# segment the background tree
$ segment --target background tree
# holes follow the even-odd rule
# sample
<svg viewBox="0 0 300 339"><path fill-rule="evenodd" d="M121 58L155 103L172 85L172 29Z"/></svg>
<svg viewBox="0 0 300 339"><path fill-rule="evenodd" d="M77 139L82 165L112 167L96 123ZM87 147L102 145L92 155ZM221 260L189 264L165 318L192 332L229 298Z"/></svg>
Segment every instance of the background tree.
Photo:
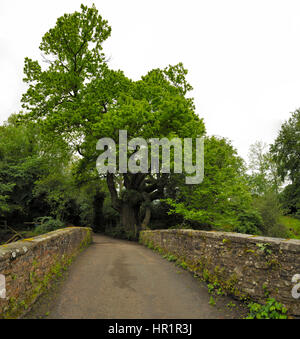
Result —
<svg viewBox="0 0 300 339"><path fill-rule="evenodd" d="M278 195L280 188L281 184L281 180L277 172L277 166L271 155L268 150L268 145L260 141L258 141L250 146L249 157L249 164L248 169L251 173L249 177L250 182L252 187L252 194L260 196L265 194L268 192L274 192Z"/></svg>
<svg viewBox="0 0 300 339"><path fill-rule="evenodd" d="M252 206L252 199L246 177L246 169L242 159L238 156L236 151L226 139L214 137L207 137L205 141L205 148L204 181L198 185L178 185L177 199L167 199L167 201L173 208L171 212L182 215L186 223L200 229L204 228L245 233L260 234L261 220L257 212Z"/></svg>
<svg viewBox="0 0 300 339"><path fill-rule="evenodd" d="M262 219L261 230L263 235L278 237L283 237L288 236L284 226L280 222L280 218L282 214L282 207L279 200L279 193L281 190L282 181L277 170L277 165L274 160L267 144L259 141L250 146L248 171L250 171L249 180L253 197L253 204Z"/></svg>
<svg viewBox="0 0 300 339"><path fill-rule="evenodd" d="M2 208L2 218L12 223L23 221L30 216L34 210L35 200L33 194L34 183L43 175L44 171L43 161L39 154L38 143L36 142L37 130L34 125L28 126L22 125L18 125L16 121L16 116L12 115L9 119L7 123L0 127L0 172L2 196L2 207L4 202L4 208Z"/></svg>
<svg viewBox="0 0 300 339"><path fill-rule="evenodd" d="M32 222L38 218L48 217L58 221L62 225L84 225L93 227L95 231L103 231L103 218L102 207L106 194L103 184L96 172L92 175L85 174L85 181L79 176L74 174L79 162L78 158L74 157L67 144L58 136L54 139L48 138L40 132L38 124L32 123L19 123L17 115L12 115L0 128L0 218L14 228L24 229L24 222Z"/></svg>
<svg viewBox="0 0 300 339"><path fill-rule="evenodd" d="M277 165L279 175L281 176L282 180L286 179L289 183L289 185L285 187L281 195L281 200L286 212L291 214L300 215L300 189L299 191L300 183L300 110L296 110L289 119L283 124L275 141L271 146L271 151L273 158Z"/></svg>

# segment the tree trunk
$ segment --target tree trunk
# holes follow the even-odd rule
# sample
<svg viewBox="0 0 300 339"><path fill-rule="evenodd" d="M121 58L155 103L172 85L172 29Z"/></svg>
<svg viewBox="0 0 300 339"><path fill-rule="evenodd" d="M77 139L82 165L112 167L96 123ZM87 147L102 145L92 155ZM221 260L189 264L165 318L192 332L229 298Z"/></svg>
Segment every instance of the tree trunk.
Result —
<svg viewBox="0 0 300 339"><path fill-rule="evenodd" d="M141 229L144 230L148 228L148 225L150 221L151 217L151 210L149 206L146 207L145 215L144 219L141 225Z"/></svg>
<svg viewBox="0 0 300 339"><path fill-rule="evenodd" d="M120 221L121 225L125 232L127 237L130 239L136 239L138 235L139 226L138 223L138 218L139 206L132 207L131 205L127 203L123 203L121 207L120 216Z"/></svg>
<svg viewBox="0 0 300 339"><path fill-rule="evenodd" d="M106 180L107 178L107 184L111 197L112 207L120 214L120 224L121 228L124 232L126 237L130 239L137 239L138 233L141 229L146 229L149 224L151 217L151 209L150 205L153 200L163 198L164 188L167 182L168 176L167 174L158 175L156 178L141 173L133 174L128 173L123 175L123 182L124 186L122 190L117 191L116 186L116 181L121 179L112 173L107 173ZM143 221L139 220L139 216L140 208L144 202L145 204L145 215Z"/></svg>

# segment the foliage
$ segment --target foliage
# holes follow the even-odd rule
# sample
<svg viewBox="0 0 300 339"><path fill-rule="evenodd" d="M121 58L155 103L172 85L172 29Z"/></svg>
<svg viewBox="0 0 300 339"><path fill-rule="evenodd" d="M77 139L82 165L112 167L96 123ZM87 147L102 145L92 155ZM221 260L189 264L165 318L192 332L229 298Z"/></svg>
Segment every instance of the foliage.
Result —
<svg viewBox="0 0 300 339"><path fill-rule="evenodd" d="M38 224L34 230L35 234L43 234L49 232L54 231L65 226L63 222L62 221L58 219L54 219L51 217L46 216L44 217L40 217L36 219L36 221Z"/></svg>
<svg viewBox="0 0 300 339"><path fill-rule="evenodd" d="M82 183L77 184L77 178L74 174L78 160L72 156L66 144L58 137L51 139L41 133L37 125L29 122L23 123L18 122L17 116L12 115L4 125L0 127L0 209L2 218L15 227L40 216L50 215L54 218L73 224L81 224L91 226L104 224L101 218L102 204L96 205L96 195L102 194L104 199L105 193L100 193L102 189L101 182L97 177L97 183L92 182L84 188ZM85 180L96 180L86 175ZM89 220L85 217L89 213Z"/></svg>
<svg viewBox="0 0 300 339"><path fill-rule="evenodd" d="M251 171L251 175L249 175L249 180L252 190L252 194L260 196L265 194L269 192L274 192L278 193L280 189L281 182L280 178L277 173L277 168L276 164L273 159L271 154L267 150L267 145L262 142L257 142L250 146L249 159L249 165L248 169Z"/></svg>
<svg viewBox="0 0 300 339"><path fill-rule="evenodd" d="M186 224L183 224L183 220L182 216L174 214L168 214L168 213L170 209L169 205L165 203L166 202L159 200L157 200L152 203L151 208L151 220L149 225L148 225L150 229L159 229L178 228L176 229L183 228L191 228L191 226ZM168 185L165 189L165 196L171 197L173 196L172 192L168 191Z"/></svg>
<svg viewBox="0 0 300 339"><path fill-rule="evenodd" d="M270 244L268 243L257 243L256 245L261 251L267 255L268 255L272 254L272 250L270 250Z"/></svg>
<svg viewBox="0 0 300 339"><path fill-rule="evenodd" d="M9 118L7 123L0 127L0 204L1 216L9 221L17 219L25 218L31 214L31 210L35 202L33 195L34 184L37 179L44 175L45 171L44 160L39 153L39 145L37 141L38 129L31 124L27 126L18 124L14 115Z"/></svg>
<svg viewBox="0 0 300 339"><path fill-rule="evenodd" d="M8 201L7 201L9 197L9 193L11 193L13 189L14 185L13 183L8 184L6 183L0 182L0 215L2 216L7 212L9 211L9 206ZM0 178L1 181L4 179Z"/></svg>
<svg viewBox="0 0 300 339"><path fill-rule="evenodd" d="M25 75L24 81L29 84L29 88L22 98L23 106L32 121L39 121L49 133L50 130L67 135L66 126L74 140L89 124L92 113L99 112L100 107L104 108L101 100L96 103L92 98L92 91L99 92L98 80L103 78L102 73L107 71L104 61L105 57L102 51L102 43L110 36L111 29L99 14L97 9L92 5L91 9L81 4L81 12L75 12L71 14L67 14L57 19L56 25L43 36L40 49L48 66L44 71L38 62L25 57L24 71ZM90 88L92 79L95 85ZM110 90L107 85L106 91ZM89 113L89 119L86 118ZM100 95L104 95L103 91Z"/></svg>
<svg viewBox="0 0 300 339"><path fill-rule="evenodd" d="M168 254L170 255L166 255L168 256L166 257L168 261L173 262L177 261L177 260L176 256L175 256L171 254Z"/></svg>
<svg viewBox="0 0 300 339"><path fill-rule="evenodd" d="M216 305L216 301L214 300L213 296L210 296L209 303L209 305L214 306Z"/></svg>
<svg viewBox="0 0 300 339"><path fill-rule="evenodd" d="M268 298L265 304L263 305L256 303L251 303L248 305L249 311L249 313L246 319L287 319L287 310L282 304L278 302L273 298Z"/></svg>
<svg viewBox="0 0 300 339"><path fill-rule="evenodd" d="M50 214L55 217L62 220L68 220L70 216L76 209L76 203L74 198L76 195L74 191L75 189L72 179L68 173L66 168L60 173L51 173L37 181L34 191L34 196L39 197L43 196L47 202L49 206ZM67 212L70 210L71 213Z"/></svg>
<svg viewBox="0 0 300 339"><path fill-rule="evenodd" d="M274 192L269 191L263 195L258 197L254 197L254 205L259 212L262 219L262 226L261 228L263 235L274 237L279 237L286 238L288 234L287 233L283 225L280 223L279 219L282 213L281 210L281 206L278 197L278 195Z"/></svg>
<svg viewBox="0 0 300 339"><path fill-rule="evenodd" d="M252 206L240 212L237 219L238 221L235 225L233 229L234 232L248 234L254 234L259 235L262 233L262 229L263 221L261 216L257 210L253 207Z"/></svg>
<svg viewBox="0 0 300 339"><path fill-rule="evenodd" d="M248 178L253 196L254 206L258 212L262 220L261 229L263 235L274 237L286 238L288 235L284 226L279 222L279 218L283 212L279 197L280 197L279 193L281 190L281 184L282 180L278 174L277 170L277 166L271 153L267 151L267 145L261 142L257 142L251 146L249 156L249 169L251 173Z"/></svg>
<svg viewBox="0 0 300 339"><path fill-rule="evenodd" d="M279 173L283 179L287 177L294 183L299 179L300 175L300 160L299 156L300 150L300 110L296 110L289 119L282 125L278 135L273 145L271 145L271 150L273 157L276 162L278 166Z"/></svg>
<svg viewBox="0 0 300 339"><path fill-rule="evenodd" d="M297 183L288 184L280 194L279 199L283 209L283 213L286 214L292 214L296 217L300 217L300 186L299 182L295 182Z"/></svg>
<svg viewBox="0 0 300 339"><path fill-rule="evenodd" d="M104 190L102 183L98 181L93 181L81 187L80 188L79 195L77 199L77 204L79 207L79 213L80 225L83 225L87 227L91 227L95 232L105 232L105 225L107 221L105 218L103 205L107 193Z"/></svg>
<svg viewBox="0 0 300 339"><path fill-rule="evenodd" d="M289 119L283 124L275 141L271 146L271 152L278 168L278 172L282 179L287 179L291 182L285 189L281 196L284 207L287 211L287 213L295 214L300 213L300 189L299 191L300 183L300 156L299 158L300 150L300 110L296 110Z"/></svg>
<svg viewBox="0 0 300 339"><path fill-rule="evenodd" d="M205 174L203 183L196 185L179 185L176 199L167 198L166 201L172 208L171 213L177 213L183 216L186 222L197 221L199 225L198 227L202 228L208 225L215 229L220 229L230 231L234 230L246 233L259 233L259 229L261 221L258 215L252 207L252 201L250 192L245 175L245 169L242 159L237 156L236 151L227 140L222 138L210 137L206 137L204 148L205 152L204 156L205 160L204 169Z"/></svg>
<svg viewBox="0 0 300 339"><path fill-rule="evenodd" d="M208 291L210 294L215 294L219 296L224 295L225 295L225 293L222 289L222 288L217 281L216 281L212 283L208 283L207 285Z"/></svg>

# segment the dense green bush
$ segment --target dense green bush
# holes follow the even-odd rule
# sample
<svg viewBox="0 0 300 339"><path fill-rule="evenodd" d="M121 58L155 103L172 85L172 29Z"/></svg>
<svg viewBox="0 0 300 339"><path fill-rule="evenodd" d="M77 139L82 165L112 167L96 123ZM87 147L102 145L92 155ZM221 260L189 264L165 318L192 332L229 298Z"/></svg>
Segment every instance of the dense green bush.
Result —
<svg viewBox="0 0 300 339"><path fill-rule="evenodd" d="M39 225L35 227L34 233L37 234L43 234L49 232L54 231L58 229L62 228L66 225L63 222L57 219L55 219L49 216L44 216L46 217L40 217L36 219L36 221L38 224Z"/></svg>
<svg viewBox="0 0 300 339"><path fill-rule="evenodd" d="M257 210L247 210L239 214L238 218L238 222L234 228L234 231L239 233L250 234L260 235L262 234L262 230L263 221L261 216Z"/></svg>

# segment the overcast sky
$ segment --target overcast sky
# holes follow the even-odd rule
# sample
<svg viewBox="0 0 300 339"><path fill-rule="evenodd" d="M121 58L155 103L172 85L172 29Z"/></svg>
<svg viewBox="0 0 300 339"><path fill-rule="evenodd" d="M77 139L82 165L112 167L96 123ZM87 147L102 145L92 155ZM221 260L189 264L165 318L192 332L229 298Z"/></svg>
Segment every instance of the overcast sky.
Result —
<svg viewBox="0 0 300 339"><path fill-rule="evenodd" d="M289 117L291 112L300 107L300 0L282 0L187 0L183 1L171 0L96 0L92 1L62 0L0 0L0 122L5 121L10 114L19 110L21 94L27 89L22 82L23 74L23 64L25 56L41 60L40 52L38 48L43 34L55 25L56 19L65 13L70 13L79 9L81 3L90 5L94 3L102 15L112 27L112 35L104 46L106 55L111 57L110 66L115 69L122 69L126 75L136 80L153 68L162 67L182 61L189 72L188 78L194 89L192 94L195 99L197 115L204 118L208 134L224 136L230 139L240 155L246 158L250 144L258 140L271 143L276 136L281 124Z"/></svg>

